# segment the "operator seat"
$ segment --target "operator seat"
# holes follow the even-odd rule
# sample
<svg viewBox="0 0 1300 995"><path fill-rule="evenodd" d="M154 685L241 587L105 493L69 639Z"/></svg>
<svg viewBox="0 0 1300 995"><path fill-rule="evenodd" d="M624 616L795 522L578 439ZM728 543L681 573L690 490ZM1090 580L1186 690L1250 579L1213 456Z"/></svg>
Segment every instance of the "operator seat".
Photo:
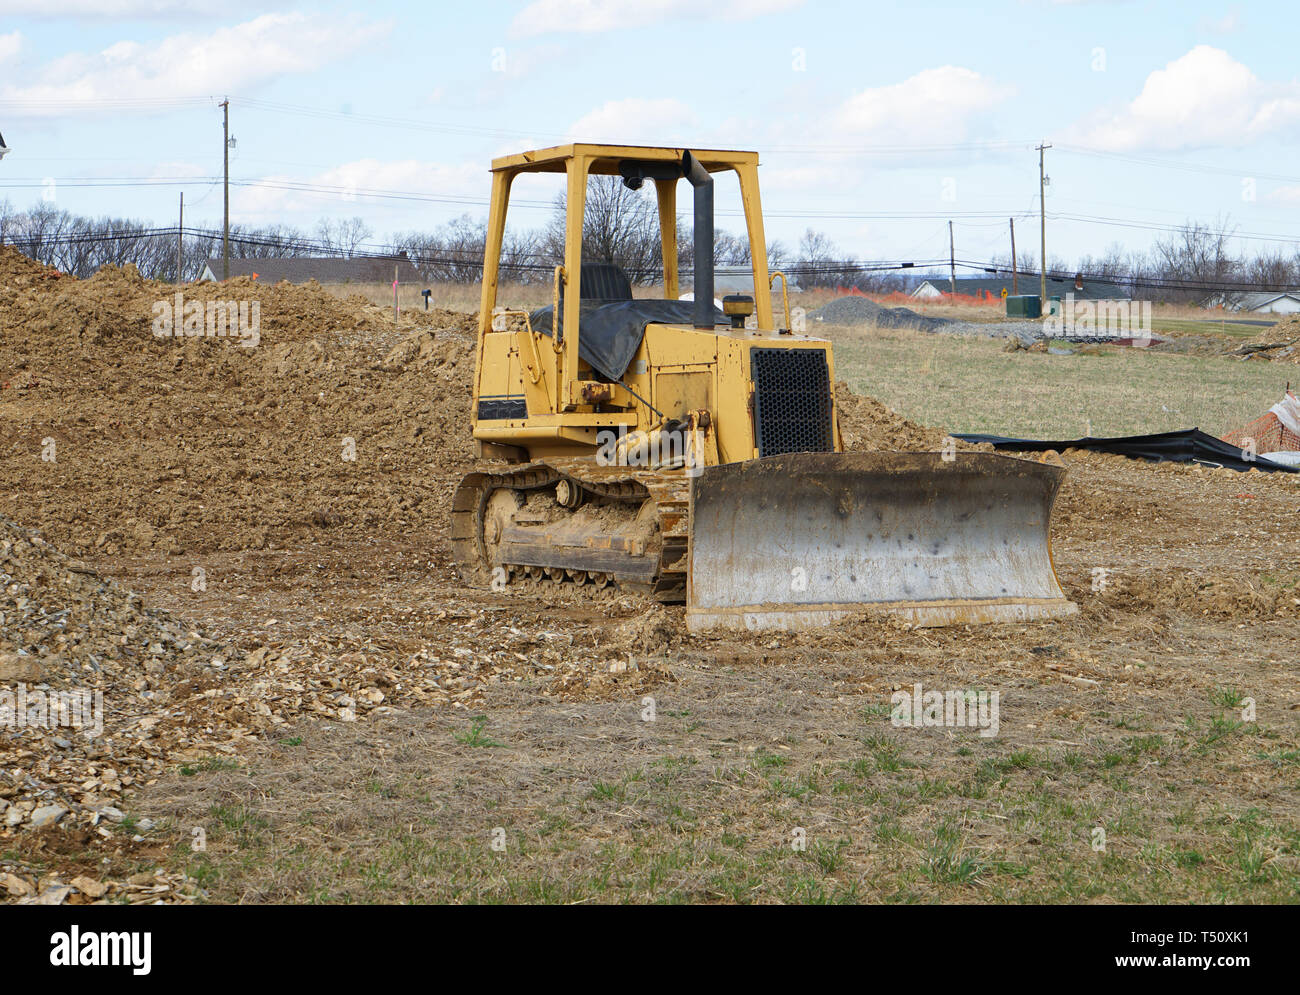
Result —
<svg viewBox="0 0 1300 995"><path fill-rule="evenodd" d="M580 301L631 301L633 297L630 280L626 273L617 264L603 263L583 263L581 266Z"/></svg>

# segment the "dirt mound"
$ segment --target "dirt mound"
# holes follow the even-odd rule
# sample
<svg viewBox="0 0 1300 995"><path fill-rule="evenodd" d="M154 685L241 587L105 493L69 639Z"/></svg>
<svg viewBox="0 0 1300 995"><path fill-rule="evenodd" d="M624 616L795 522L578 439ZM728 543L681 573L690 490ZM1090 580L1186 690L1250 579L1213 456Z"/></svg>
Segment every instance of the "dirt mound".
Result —
<svg viewBox="0 0 1300 995"><path fill-rule="evenodd" d="M394 346L383 359L382 364L385 368L401 370L422 370L430 366L439 367L458 364L463 357L463 340L439 339L436 332L429 330L422 330L405 337Z"/></svg>
<svg viewBox="0 0 1300 995"><path fill-rule="evenodd" d="M105 265L87 280L73 280L7 247L0 250L0 332L20 330L33 337L32 349L54 345L67 350L73 339L98 343L114 338L144 346L145 340L157 338L154 322L163 306L206 305L219 302L256 303L261 339L274 343L331 337L341 342L355 342L358 333L377 333L393 325L392 313L357 295L342 299L324 291L319 284L264 283L252 277L237 277L225 282L192 283L181 286L143 279L134 265ZM418 320L435 324L441 315L432 314ZM204 337L191 329L183 337Z"/></svg>
<svg viewBox="0 0 1300 995"><path fill-rule="evenodd" d="M611 632L613 645L634 654L654 654L664 652L680 633L679 624L657 603L640 614L616 625Z"/></svg>
<svg viewBox="0 0 1300 995"><path fill-rule="evenodd" d="M1300 338L1300 315L1294 314L1288 314L1279 319L1269 332L1280 338L1293 339Z"/></svg>
<svg viewBox="0 0 1300 995"><path fill-rule="evenodd" d="M1294 576L1289 578L1227 573L1204 574L1184 571L1155 571L1132 577L1110 578L1102 599L1109 604L1129 610L1165 609L1183 611L1194 615L1259 620L1271 618L1300 618L1300 589Z"/></svg>
<svg viewBox="0 0 1300 995"><path fill-rule="evenodd" d="M841 382L836 385L840 430L845 451L940 451L947 436L942 429L920 426L906 419L879 401L868 396L854 394L846 383ZM959 448L972 448L962 443Z"/></svg>
<svg viewBox="0 0 1300 995"><path fill-rule="evenodd" d="M36 281L51 281L63 278L63 274L57 270L29 257L10 245L0 245L0 288L6 288L12 285L28 289Z"/></svg>
<svg viewBox="0 0 1300 995"><path fill-rule="evenodd" d="M477 312L461 312L438 308L427 310L415 310L402 313L402 320L418 327L430 327L441 330L455 331L473 338L477 333ZM522 320L511 316L510 327L522 327Z"/></svg>
<svg viewBox="0 0 1300 995"><path fill-rule="evenodd" d="M4 255L5 273L15 272L0 303L0 422L8 429L0 460L12 485L0 497L0 513L42 528L51 539L75 555L161 550L175 555L357 537L388 528L440 531L447 482L472 462L474 453L468 423L474 317L441 311L408 313L396 325L390 312L355 297L341 301L315 286L263 285L250 278L177 288L142 279L133 267L106 267L89 280L36 280L45 270L8 249ZM253 349L236 337L155 336L156 305L175 304L178 292L183 304L236 300L260 306L260 341ZM419 328L417 342L391 351L394 342Z"/></svg>
<svg viewBox="0 0 1300 995"><path fill-rule="evenodd" d="M1261 360L1300 363L1300 315L1287 315L1256 337L1232 349L1229 354L1245 360Z"/></svg>

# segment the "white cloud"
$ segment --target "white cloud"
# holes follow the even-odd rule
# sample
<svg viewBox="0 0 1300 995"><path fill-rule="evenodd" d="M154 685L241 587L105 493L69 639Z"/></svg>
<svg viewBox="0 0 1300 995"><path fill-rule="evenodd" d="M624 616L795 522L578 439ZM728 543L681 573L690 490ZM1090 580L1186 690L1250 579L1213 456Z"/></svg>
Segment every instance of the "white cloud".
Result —
<svg viewBox="0 0 1300 995"><path fill-rule="evenodd" d="M267 15L205 35L178 34L154 43L118 42L96 53L73 53L50 61L24 83L0 85L0 99L19 104L11 111L33 114L86 111L86 101L171 98L209 95L248 89L283 75L310 71L358 49L389 29L387 25L364 23L359 18L323 19L297 13Z"/></svg>
<svg viewBox="0 0 1300 995"><path fill-rule="evenodd" d="M1266 200L1278 202L1285 204L1295 204L1300 203L1300 186L1293 185L1277 187L1264 197Z"/></svg>
<svg viewBox="0 0 1300 995"><path fill-rule="evenodd" d="M678 18L707 16L716 19L741 21L801 6L804 0L722 0L704 5L696 0L641 0L633 5L621 0L535 0L516 15L511 24L511 33L519 37L562 32L595 33L625 28L642 27Z"/></svg>
<svg viewBox="0 0 1300 995"><path fill-rule="evenodd" d="M1239 146L1300 121L1300 82L1266 83L1223 50L1202 44L1148 76L1140 93L1132 102L1114 112L1096 114L1073 129L1082 144L1114 151L1141 149L1171 150L1221 146Z"/></svg>
<svg viewBox="0 0 1300 995"><path fill-rule="evenodd" d="M22 47L23 41L21 33L15 32L7 34L0 34L0 62L3 62L17 54Z"/></svg>
<svg viewBox="0 0 1300 995"><path fill-rule="evenodd" d="M1012 95L1013 89L967 68L949 65L923 71L899 83L866 90L851 97L832 115L832 124L842 137L884 144L939 143L960 140L970 132L972 120Z"/></svg>
<svg viewBox="0 0 1300 995"><path fill-rule="evenodd" d="M695 114L688 105L674 98L632 98L621 100L611 100L578 119L565 132L575 141L627 144L670 145L682 139L686 130L696 123Z"/></svg>
<svg viewBox="0 0 1300 995"><path fill-rule="evenodd" d="M46 0L0 0L0 15L21 16L50 19L63 18L78 18L147 19L180 15L212 15L217 8L201 0L61 0L57 3L51 3ZM252 7L250 0L228 0L223 9L228 12L232 7ZM263 9L267 3L259 3Z"/></svg>

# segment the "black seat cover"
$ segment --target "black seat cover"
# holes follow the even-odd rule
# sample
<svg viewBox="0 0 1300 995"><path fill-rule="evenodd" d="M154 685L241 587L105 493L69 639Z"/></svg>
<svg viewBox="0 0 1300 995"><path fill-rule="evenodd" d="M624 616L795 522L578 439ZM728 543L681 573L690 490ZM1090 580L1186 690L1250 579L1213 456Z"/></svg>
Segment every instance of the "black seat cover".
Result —
<svg viewBox="0 0 1300 995"><path fill-rule="evenodd" d="M605 301L581 301L579 311L580 331L579 354L601 376L613 381L621 379L640 344L647 324L658 323L692 326L695 318L694 302L648 299ZM552 308L548 306L533 312L530 317L532 329L548 336L552 334ZM724 316L714 308L714 322L725 322ZM561 312L560 326L563 333L563 317Z"/></svg>
<svg viewBox="0 0 1300 995"><path fill-rule="evenodd" d="M582 263L581 268L580 297L581 301L625 301L633 298L630 280L626 273L616 264L600 263Z"/></svg>
<svg viewBox="0 0 1300 995"><path fill-rule="evenodd" d="M581 267L579 355L592 366L598 376L614 381L620 380L641 342L646 324L653 322L691 325L694 319L694 302L648 299L634 299L629 277L618 265L605 263L583 263ZM534 311L529 318L534 329L546 335L552 334L552 308L548 306ZM715 309L715 320L726 320ZM562 312L559 324L563 330Z"/></svg>

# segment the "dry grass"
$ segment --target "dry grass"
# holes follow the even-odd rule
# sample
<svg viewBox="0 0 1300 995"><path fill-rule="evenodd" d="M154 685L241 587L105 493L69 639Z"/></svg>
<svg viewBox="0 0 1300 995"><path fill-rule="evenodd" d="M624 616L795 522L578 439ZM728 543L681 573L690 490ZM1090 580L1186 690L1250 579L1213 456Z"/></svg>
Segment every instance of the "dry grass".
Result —
<svg viewBox="0 0 1300 995"><path fill-rule="evenodd" d="M394 299L391 283L349 283L323 285L322 289L340 298L361 296L371 303L392 309ZM398 306L403 311L424 309L424 300L420 293L425 287L415 284L400 284L398 290ZM435 298L431 306L440 306Z"/></svg>
<svg viewBox="0 0 1300 995"><path fill-rule="evenodd" d="M980 337L941 335L869 327L843 328L818 328L834 342L837 371L857 392L873 395L913 420L957 431L1053 438L1138 434L1196 427L1218 436L1259 416L1281 397L1288 375L1281 367L1220 357L1206 357L1118 347L1090 347L1069 356L1003 350L1004 341Z"/></svg>
<svg viewBox="0 0 1300 995"><path fill-rule="evenodd" d="M480 302L480 290L477 284L432 283L399 285L399 307L403 311L424 309L423 289L431 289L430 307L465 312L477 312ZM550 304L550 287L538 284L503 284L499 289L498 303L504 306L530 309ZM358 295L375 304L390 308L394 305L391 283L346 283L324 286L325 290L341 298Z"/></svg>

